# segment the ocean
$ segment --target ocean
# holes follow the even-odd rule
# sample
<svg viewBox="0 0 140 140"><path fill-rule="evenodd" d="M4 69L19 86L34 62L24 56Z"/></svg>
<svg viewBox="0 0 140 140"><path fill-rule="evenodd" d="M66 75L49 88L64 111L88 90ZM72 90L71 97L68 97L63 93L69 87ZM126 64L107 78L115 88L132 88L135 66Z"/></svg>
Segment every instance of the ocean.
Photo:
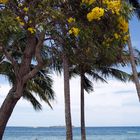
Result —
<svg viewBox="0 0 140 140"><path fill-rule="evenodd" d="M7 127L5 132L3 140L65 140L65 128L46 127L39 127L35 128L31 127ZM87 140L140 140L140 127L88 127L86 128L87 136ZM76 127L75 127L73 132L74 136L74 140L80 140L80 128Z"/></svg>

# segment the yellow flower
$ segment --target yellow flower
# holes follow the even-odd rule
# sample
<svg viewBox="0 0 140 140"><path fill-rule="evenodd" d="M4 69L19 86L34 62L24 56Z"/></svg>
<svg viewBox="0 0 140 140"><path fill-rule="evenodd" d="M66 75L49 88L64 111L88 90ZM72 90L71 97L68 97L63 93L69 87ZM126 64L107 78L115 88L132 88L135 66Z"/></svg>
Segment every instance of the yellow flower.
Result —
<svg viewBox="0 0 140 140"><path fill-rule="evenodd" d="M120 35L116 33L114 35L115 39L121 38L120 37Z"/></svg>
<svg viewBox="0 0 140 140"><path fill-rule="evenodd" d="M115 14L119 15L120 14L121 6L121 1L119 0L106 0L102 3L107 4L107 8L112 11L113 14Z"/></svg>
<svg viewBox="0 0 140 140"><path fill-rule="evenodd" d="M26 24L23 22L19 22L20 25L23 26Z"/></svg>
<svg viewBox="0 0 140 140"><path fill-rule="evenodd" d="M129 37L129 35L125 35L123 38L124 41L128 41Z"/></svg>
<svg viewBox="0 0 140 140"><path fill-rule="evenodd" d="M19 5L18 3L18 7L22 7L24 5L20 3Z"/></svg>
<svg viewBox="0 0 140 140"><path fill-rule="evenodd" d="M33 23L31 22L33 21L29 20L29 24Z"/></svg>
<svg viewBox="0 0 140 140"><path fill-rule="evenodd" d="M32 27L29 27L27 30L32 34L34 34L36 31L36 29Z"/></svg>
<svg viewBox="0 0 140 140"><path fill-rule="evenodd" d="M79 34L80 30L78 28L74 27L73 27L69 30L69 34L72 34L77 37Z"/></svg>
<svg viewBox="0 0 140 140"><path fill-rule="evenodd" d="M23 26L25 25L25 24L19 16L17 16L16 19L22 27Z"/></svg>
<svg viewBox="0 0 140 140"><path fill-rule="evenodd" d="M94 18L93 17L93 13L91 12L87 14L87 18L89 22L93 20Z"/></svg>
<svg viewBox="0 0 140 140"><path fill-rule="evenodd" d="M89 0L89 5L93 4L95 1L96 0Z"/></svg>
<svg viewBox="0 0 140 140"><path fill-rule="evenodd" d="M96 0L82 0L82 3L89 4L89 5L93 4Z"/></svg>
<svg viewBox="0 0 140 140"><path fill-rule="evenodd" d="M28 12L29 8L28 7L24 7L23 10L24 12Z"/></svg>
<svg viewBox="0 0 140 140"><path fill-rule="evenodd" d="M104 17L104 9L102 8L96 7L92 9L92 11L87 14L87 18L89 22L95 19L96 20L100 20L103 15Z"/></svg>
<svg viewBox="0 0 140 140"><path fill-rule="evenodd" d="M70 17L67 21L70 23L75 22L75 18Z"/></svg>
<svg viewBox="0 0 140 140"><path fill-rule="evenodd" d="M121 16L118 20L119 24L119 28L125 33L128 32L128 27L129 29L128 22L122 17Z"/></svg>
<svg viewBox="0 0 140 140"><path fill-rule="evenodd" d="M69 34L72 34L73 32L71 28L69 31Z"/></svg>
<svg viewBox="0 0 140 140"><path fill-rule="evenodd" d="M17 21L21 21L20 17L18 15L16 18Z"/></svg>
<svg viewBox="0 0 140 140"><path fill-rule="evenodd" d="M0 0L0 3L5 4L9 1L7 0Z"/></svg>

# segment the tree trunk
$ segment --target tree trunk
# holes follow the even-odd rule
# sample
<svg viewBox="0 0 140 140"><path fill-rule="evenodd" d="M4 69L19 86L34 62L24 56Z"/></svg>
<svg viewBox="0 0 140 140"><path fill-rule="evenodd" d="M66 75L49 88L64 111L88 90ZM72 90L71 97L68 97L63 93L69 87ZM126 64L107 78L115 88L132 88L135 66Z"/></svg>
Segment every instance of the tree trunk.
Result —
<svg viewBox="0 0 140 140"><path fill-rule="evenodd" d="M84 76L85 75L81 74L81 96L80 94L81 100L81 140L86 140L86 135L85 122L85 108L84 95Z"/></svg>
<svg viewBox="0 0 140 140"><path fill-rule="evenodd" d="M14 96L15 90L12 88L9 92L2 105L0 109L0 140L2 140L2 139L4 132L5 129L8 121L10 117L17 102L20 98L15 98Z"/></svg>
<svg viewBox="0 0 140 140"><path fill-rule="evenodd" d="M26 79L26 81L23 81L24 77L28 74L29 74L30 70L30 66L31 64L32 58L35 52L36 42L36 37L29 34L27 42L27 46L24 51L21 64L20 63L20 68L17 69L18 73L15 78L16 80L16 91L14 87L10 90L2 105L0 109L0 140L2 139L4 131L6 127L8 121L11 115L16 104L21 97L22 97L24 86L25 85L28 79Z"/></svg>
<svg viewBox="0 0 140 140"><path fill-rule="evenodd" d="M138 75L136 67L134 55L133 50L131 39L131 37L129 37L128 43L128 47L130 55L131 69L132 67L133 76L136 87L139 100L140 102L140 83L139 82Z"/></svg>
<svg viewBox="0 0 140 140"><path fill-rule="evenodd" d="M72 128L71 115L70 99L70 90L69 75L69 66L67 57L64 55L63 57L63 61L64 77L64 94L65 110L65 114L66 130L66 140L73 140Z"/></svg>

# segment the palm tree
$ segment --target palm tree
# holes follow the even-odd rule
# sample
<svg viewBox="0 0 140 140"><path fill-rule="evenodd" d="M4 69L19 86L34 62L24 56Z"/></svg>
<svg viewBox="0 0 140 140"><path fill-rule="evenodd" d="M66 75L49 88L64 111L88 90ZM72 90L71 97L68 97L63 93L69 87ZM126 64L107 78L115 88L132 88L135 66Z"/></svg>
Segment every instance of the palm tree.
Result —
<svg viewBox="0 0 140 140"><path fill-rule="evenodd" d="M64 47L63 45L61 46L62 52L59 52L59 57L61 60L60 59L61 63L61 65L59 62L59 65L55 64L55 66L53 68L60 72L62 69L63 68L64 89L64 97L65 111L65 115L66 131L66 140L72 140L73 138L72 126L71 111L70 93L70 72L69 74L70 63L68 55L65 48L64 50L63 47L67 48L67 43ZM65 38L64 41L65 43ZM61 44L60 41L59 43Z"/></svg>
<svg viewBox="0 0 140 140"><path fill-rule="evenodd" d="M70 99L70 84L69 79L70 81L69 72L69 64L67 56L63 56L63 62L64 78L64 92L65 108L65 113L66 129L66 140L71 140L73 139L72 128L71 113L71 109L70 104L71 106Z"/></svg>
<svg viewBox="0 0 140 140"><path fill-rule="evenodd" d="M136 87L139 100L140 100L140 84L137 71L135 62L135 58L132 45L131 37L129 35L128 46L129 52L130 54L131 66L133 74L133 76ZM138 18L140 18L140 5L139 0L129 0L128 2L135 8L134 11Z"/></svg>
<svg viewBox="0 0 140 140"><path fill-rule="evenodd" d="M124 72L113 67L115 64L116 66L119 65L114 63L109 65L108 64L98 65L99 61L96 65L95 63L93 64L87 65L87 61L86 60L85 64L79 64L79 65L77 68L76 66L74 72L78 71L81 81L80 86L81 91L80 94L81 105L80 103L81 111L81 138L82 140L86 140L86 136L85 121L85 102L84 95L86 90L87 93L91 93L89 92L93 91L93 86L92 81L89 80L89 78L93 77L91 78L95 81L108 82L106 80L106 79L111 76L119 80L124 82L129 79L129 77L130 75Z"/></svg>
<svg viewBox="0 0 140 140"><path fill-rule="evenodd" d="M71 63L65 49L63 49L63 47L67 48L67 45L63 46L60 42L55 40L56 46L56 48L48 48L46 49L50 49L46 51L50 53L49 54L50 58L49 58L51 61L50 65L50 69L51 69L56 72L56 73L61 75L63 70L64 91L64 97L65 111L65 115L66 131L66 140L71 140L73 139L72 126L71 115L71 111L70 94L70 75L69 71L70 67L70 63Z"/></svg>
<svg viewBox="0 0 140 140"><path fill-rule="evenodd" d="M67 35L65 33L65 28L64 30L65 25L64 23L62 28L61 26L62 22L60 25L58 24L56 24L56 30L52 32L51 33L52 38L54 39L53 42L54 43L53 47L49 48L48 47L46 52L50 53L49 54L50 59L51 61L50 65L50 69L51 69L60 74L61 74L63 70L64 91L64 99L65 111L65 115L66 133L66 140L72 140L73 138L72 126L71 111L70 93L70 75L69 71L71 63L70 58L70 48L69 50L70 43L66 40L68 40ZM59 30L58 29L59 26Z"/></svg>
<svg viewBox="0 0 140 140"><path fill-rule="evenodd" d="M85 124L85 108L84 93L85 95L84 90L88 93L92 91L93 89L92 85L93 85L91 81L90 81L86 75L88 75L94 79L92 80L104 82L108 83L107 82L103 77L109 77L111 76L116 78L124 82L126 81L127 78L128 80L128 74L124 72L117 69L111 68L112 67L108 68L104 67L104 69L100 68L102 69L96 73L96 71L95 73L93 69L89 74L88 72L84 74L85 73L81 73L80 77L81 81L81 92L80 96L81 102L81 135L82 139L81 137L82 140L86 140L86 131L85 127L86 129ZM99 74L101 70L102 74L101 75Z"/></svg>

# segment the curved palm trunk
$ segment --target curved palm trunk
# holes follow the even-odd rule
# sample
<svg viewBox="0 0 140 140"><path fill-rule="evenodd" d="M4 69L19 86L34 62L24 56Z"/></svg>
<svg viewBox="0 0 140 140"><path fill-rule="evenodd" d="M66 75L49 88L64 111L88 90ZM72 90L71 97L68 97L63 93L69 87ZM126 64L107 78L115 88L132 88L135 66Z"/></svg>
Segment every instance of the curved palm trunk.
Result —
<svg viewBox="0 0 140 140"><path fill-rule="evenodd" d="M86 135L85 122L85 108L84 95L84 74L81 74L81 96L80 94L81 102L81 140L86 140Z"/></svg>
<svg viewBox="0 0 140 140"><path fill-rule="evenodd" d="M132 46L131 37L129 37L128 44L129 54L130 52L130 58L131 66L133 74L134 80L136 87L139 100L140 100L140 85L137 72L136 67L134 55Z"/></svg>
<svg viewBox="0 0 140 140"><path fill-rule="evenodd" d="M9 91L9 92L2 105L0 109L0 140L2 140L2 139L4 132L5 129L8 121L11 115L16 104L20 98L15 98L14 95L15 92L13 88Z"/></svg>
<svg viewBox="0 0 140 140"><path fill-rule="evenodd" d="M64 55L63 57L63 61L64 77L64 94L65 110L65 114L66 130L66 140L73 140L72 128L71 115L70 99L70 90L69 75L69 66L67 57Z"/></svg>

